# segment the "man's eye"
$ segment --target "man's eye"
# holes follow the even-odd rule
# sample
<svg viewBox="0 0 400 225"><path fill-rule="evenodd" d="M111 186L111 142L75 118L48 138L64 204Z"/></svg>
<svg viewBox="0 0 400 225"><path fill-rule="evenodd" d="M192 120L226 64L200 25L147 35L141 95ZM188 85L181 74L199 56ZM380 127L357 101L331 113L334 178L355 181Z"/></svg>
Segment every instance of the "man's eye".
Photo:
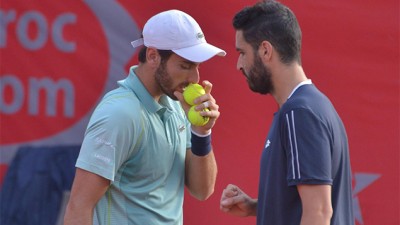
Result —
<svg viewBox="0 0 400 225"><path fill-rule="evenodd" d="M182 70L183 69L186 69L187 70L191 68L189 65L181 65Z"/></svg>

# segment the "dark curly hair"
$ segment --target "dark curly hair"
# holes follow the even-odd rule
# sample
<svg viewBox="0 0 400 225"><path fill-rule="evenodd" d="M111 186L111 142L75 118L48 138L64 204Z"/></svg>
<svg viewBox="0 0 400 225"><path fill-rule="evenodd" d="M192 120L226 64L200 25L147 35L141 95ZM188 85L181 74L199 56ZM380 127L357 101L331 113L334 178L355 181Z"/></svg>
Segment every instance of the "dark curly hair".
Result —
<svg viewBox="0 0 400 225"><path fill-rule="evenodd" d="M296 60L301 65L301 42L302 36L300 27L294 13L286 6L274 0L264 0L266 1L259 2L252 6L244 8L235 15L232 22L234 28L243 32L244 39L252 46L254 50L258 49L262 41L266 40L269 41L279 54L282 62L286 64L289 64Z"/></svg>

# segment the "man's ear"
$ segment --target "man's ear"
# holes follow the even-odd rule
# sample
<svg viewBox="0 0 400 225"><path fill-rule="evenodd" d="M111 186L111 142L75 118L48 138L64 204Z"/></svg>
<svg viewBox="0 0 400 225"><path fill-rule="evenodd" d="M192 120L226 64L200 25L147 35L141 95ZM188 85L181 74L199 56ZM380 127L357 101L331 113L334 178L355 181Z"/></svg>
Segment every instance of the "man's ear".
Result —
<svg viewBox="0 0 400 225"><path fill-rule="evenodd" d="M260 44L259 51L260 57L264 59L265 60L270 61L272 58L273 51L273 47L271 43L268 41L264 41Z"/></svg>
<svg viewBox="0 0 400 225"><path fill-rule="evenodd" d="M146 51L146 62L157 67L160 61L160 56L157 50L157 49L149 47L148 47Z"/></svg>

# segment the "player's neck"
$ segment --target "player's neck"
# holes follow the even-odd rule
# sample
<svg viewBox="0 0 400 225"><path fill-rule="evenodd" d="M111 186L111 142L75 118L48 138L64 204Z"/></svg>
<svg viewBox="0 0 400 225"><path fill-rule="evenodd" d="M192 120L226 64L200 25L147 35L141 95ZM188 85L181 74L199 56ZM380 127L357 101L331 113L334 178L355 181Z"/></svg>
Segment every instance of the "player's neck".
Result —
<svg viewBox="0 0 400 225"><path fill-rule="evenodd" d="M308 80L301 65L297 64L298 63L294 63L290 65L282 65L274 71L276 71L276 74L274 77L274 90L272 95L280 107L286 102L289 96L297 85L303 81Z"/></svg>

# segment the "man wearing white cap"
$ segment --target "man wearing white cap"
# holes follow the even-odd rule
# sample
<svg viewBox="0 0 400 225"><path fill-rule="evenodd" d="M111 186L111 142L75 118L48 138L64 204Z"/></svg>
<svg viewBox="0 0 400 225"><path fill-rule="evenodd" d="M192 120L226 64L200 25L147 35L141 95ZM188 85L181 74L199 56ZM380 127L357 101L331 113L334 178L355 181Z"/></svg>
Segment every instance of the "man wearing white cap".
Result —
<svg viewBox="0 0 400 225"><path fill-rule="evenodd" d="M211 118L205 126L191 126L186 117L189 106L183 99L182 93L187 84L199 82L199 64L217 55L224 56L226 52L207 43L200 27L192 17L180 10L170 10L158 14L149 19L143 28L143 38L132 42L133 47L143 46L139 53L139 65L131 67L127 78L118 82L119 88L107 93L95 110L90 120L76 165L77 169L64 221L64 225L81 224L109 224L113 225L128 224L146 224L150 225L167 224L182 224L182 209L185 185L193 197L203 201L213 193L217 172L217 168L211 144L211 130L220 114L215 100L211 94L212 84L207 81L203 82L206 94L196 99L197 110L208 109L200 114Z"/></svg>

